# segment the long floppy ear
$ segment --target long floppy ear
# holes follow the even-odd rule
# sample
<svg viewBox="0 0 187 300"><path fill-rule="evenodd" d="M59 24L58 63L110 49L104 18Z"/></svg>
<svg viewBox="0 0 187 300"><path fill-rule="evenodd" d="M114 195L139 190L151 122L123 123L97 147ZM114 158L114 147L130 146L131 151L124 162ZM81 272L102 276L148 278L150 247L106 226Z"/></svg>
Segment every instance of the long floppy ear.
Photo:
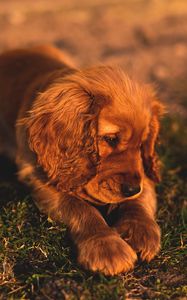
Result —
<svg viewBox="0 0 187 300"><path fill-rule="evenodd" d="M98 155L96 137L98 108L95 102L95 98L87 92L76 82L68 82L54 84L44 92L38 96L33 107L28 116L24 121L27 128L29 144L30 149L36 154L38 164L47 175L50 184L53 184L60 191L71 191L78 186L86 183L89 179L95 175L96 171L96 166L98 162Z"/></svg>
<svg viewBox="0 0 187 300"><path fill-rule="evenodd" d="M164 106L158 101L153 101L152 106L152 115L150 123L149 132L147 140L143 143L142 148L142 154L144 167L146 175L155 182L159 182L160 180L160 175L159 160L157 155L155 151L155 145L158 135L160 127L159 117L163 114L164 110Z"/></svg>

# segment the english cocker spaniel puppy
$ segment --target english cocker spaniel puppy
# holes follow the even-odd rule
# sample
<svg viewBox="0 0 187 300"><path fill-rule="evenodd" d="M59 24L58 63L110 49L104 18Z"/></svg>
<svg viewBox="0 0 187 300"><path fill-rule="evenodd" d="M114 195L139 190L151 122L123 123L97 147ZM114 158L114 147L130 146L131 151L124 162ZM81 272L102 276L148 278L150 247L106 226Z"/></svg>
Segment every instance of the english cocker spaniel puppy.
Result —
<svg viewBox="0 0 187 300"><path fill-rule="evenodd" d="M141 85L130 79L117 67L102 66L79 71L68 65L65 61L62 53L57 49L50 46L43 46L6 52L0 56L0 151L16 161L19 177L24 182L32 188L33 195L39 208L53 219L66 224L76 248L78 261L84 268L102 272L107 275L113 275L132 269L139 253L141 260L149 261L158 253L160 246L160 230L155 220L156 202L154 183L159 179L155 146L159 128L159 117L162 113L162 106L156 98L152 89L148 86Z"/></svg>

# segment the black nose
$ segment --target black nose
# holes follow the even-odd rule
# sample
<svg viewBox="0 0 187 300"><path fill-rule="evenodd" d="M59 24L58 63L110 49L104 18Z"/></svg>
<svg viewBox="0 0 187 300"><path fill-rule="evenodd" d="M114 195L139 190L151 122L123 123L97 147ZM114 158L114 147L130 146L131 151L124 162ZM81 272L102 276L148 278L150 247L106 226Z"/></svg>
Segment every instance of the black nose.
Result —
<svg viewBox="0 0 187 300"><path fill-rule="evenodd" d="M122 190L122 194L126 197L130 197L137 194L141 191L141 187L139 185L137 186L133 186L125 184L123 184L121 188Z"/></svg>

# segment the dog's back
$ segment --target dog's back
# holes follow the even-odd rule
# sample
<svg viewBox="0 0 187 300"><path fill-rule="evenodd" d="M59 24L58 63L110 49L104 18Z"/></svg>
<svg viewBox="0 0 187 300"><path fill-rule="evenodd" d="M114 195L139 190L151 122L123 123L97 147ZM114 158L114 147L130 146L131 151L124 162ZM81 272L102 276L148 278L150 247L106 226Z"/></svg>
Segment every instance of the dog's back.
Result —
<svg viewBox="0 0 187 300"><path fill-rule="evenodd" d="M57 70L61 70L66 73L69 68L66 62L69 63L62 53L56 48L49 46L34 47L36 48L26 49L10 50L0 55L0 154L2 153L12 157L15 147L15 124L20 111L20 107L25 110L29 109L30 104L26 101L35 97L36 92L41 90L47 75L52 73ZM25 102L25 105L22 103Z"/></svg>

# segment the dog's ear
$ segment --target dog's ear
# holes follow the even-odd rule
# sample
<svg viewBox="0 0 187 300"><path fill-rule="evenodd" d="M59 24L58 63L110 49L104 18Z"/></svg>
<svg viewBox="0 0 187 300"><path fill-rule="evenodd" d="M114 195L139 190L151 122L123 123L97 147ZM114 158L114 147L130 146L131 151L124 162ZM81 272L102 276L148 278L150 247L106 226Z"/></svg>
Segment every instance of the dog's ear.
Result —
<svg viewBox="0 0 187 300"><path fill-rule="evenodd" d="M164 107L160 102L156 100L157 101L153 101L152 106L152 115L149 127L149 132L147 140L143 143L142 148L142 153L143 161L145 172L148 177L155 182L159 182L160 180L160 165L158 157L155 150L155 146L159 131L160 126L160 122L159 120L164 111Z"/></svg>
<svg viewBox="0 0 187 300"><path fill-rule="evenodd" d="M96 166L98 162L97 137L97 117L99 110L95 101L95 98L84 89L76 82L67 81L63 83L55 84L38 96L32 109L29 113L29 117L25 118L24 123L27 127L29 146L32 151L36 154L38 163L43 169L52 184L59 190L63 191L72 190L78 186L85 183L96 174Z"/></svg>

